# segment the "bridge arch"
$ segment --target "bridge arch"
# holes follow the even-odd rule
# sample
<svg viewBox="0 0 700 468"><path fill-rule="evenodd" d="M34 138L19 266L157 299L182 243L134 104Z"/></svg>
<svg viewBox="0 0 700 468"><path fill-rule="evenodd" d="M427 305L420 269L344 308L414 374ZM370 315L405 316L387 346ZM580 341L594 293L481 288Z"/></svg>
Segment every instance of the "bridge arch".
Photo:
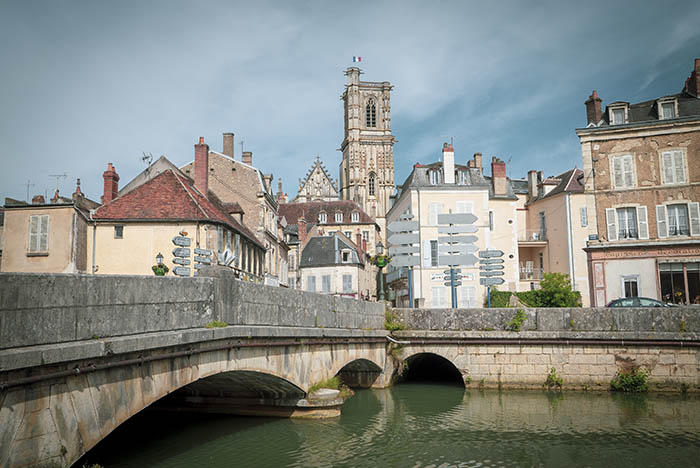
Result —
<svg viewBox="0 0 700 468"><path fill-rule="evenodd" d="M431 381L450 382L464 386L468 374L466 370L467 368L468 357L456 347L450 347L410 344L398 347L394 347L394 351L390 352L396 364L391 380L397 383L408 381Z"/></svg>

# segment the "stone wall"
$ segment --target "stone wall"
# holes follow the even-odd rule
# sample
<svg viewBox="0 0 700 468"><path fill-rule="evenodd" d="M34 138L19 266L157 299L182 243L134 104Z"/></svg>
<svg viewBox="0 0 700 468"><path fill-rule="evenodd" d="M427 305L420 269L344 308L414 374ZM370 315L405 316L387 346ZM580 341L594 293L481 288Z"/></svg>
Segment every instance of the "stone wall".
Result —
<svg viewBox="0 0 700 468"><path fill-rule="evenodd" d="M228 277L212 278L177 278L173 277L48 274L18 274L2 273L0 277L0 349L75 341L81 340L203 327L212 320L221 320L228 324L265 325L291 327L312 327L370 329L382 329L384 321L384 305L339 298L306 292L246 283Z"/></svg>

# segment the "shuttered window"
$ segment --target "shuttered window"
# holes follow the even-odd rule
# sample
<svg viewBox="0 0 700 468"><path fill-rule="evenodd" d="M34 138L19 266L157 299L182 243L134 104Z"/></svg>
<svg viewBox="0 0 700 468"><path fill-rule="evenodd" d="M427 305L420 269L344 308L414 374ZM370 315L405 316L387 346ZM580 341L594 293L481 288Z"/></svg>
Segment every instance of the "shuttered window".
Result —
<svg viewBox="0 0 700 468"><path fill-rule="evenodd" d="M674 184L685 183L686 181L684 158L683 152L679 150L674 151L667 151L662 153L662 160L664 180L664 184Z"/></svg>
<svg viewBox="0 0 700 468"><path fill-rule="evenodd" d="M49 215L31 215L29 222L30 223L29 230L29 253L48 253Z"/></svg>
<svg viewBox="0 0 700 468"><path fill-rule="evenodd" d="M581 227L587 227L588 225L587 212L587 206L586 208L585 206L580 208L580 219Z"/></svg>
<svg viewBox="0 0 700 468"><path fill-rule="evenodd" d="M634 187L634 171L633 156L631 155L614 156L612 160L613 183L615 188L629 188Z"/></svg>
<svg viewBox="0 0 700 468"><path fill-rule="evenodd" d="M469 201L457 201L456 204L456 213L473 213L473 202Z"/></svg>
<svg viewBox="0 0 700 468"><path fill-rule="evenodd" d="M432 296L430 297L431 303L431 307L436 308L447 308L447 288L443 287L431 287L430 291Z"/></svg>
<svg viewBox="0 0 700 468"><path fill-rule="evenodd" d="M437 240L431 240L430 243L430 249L431 261L430 266L435 267L439 266L438 265L438 244Z"/></svg>
<svg viewBox="0 0 700 468"><path fill-rule="evenodd" d="M474 286L463 286L457 288L458 298L458 307L463 308L471 308L476 307L476 290Z"/></svg>
<svg viewBox="0 0 700 468"><path fill-rule="evenodd" d="M316 290L316 277L314 276L311 276L307 277L307 291L311 292L315 292Z"/></svg>
<svg viewBox="0 0 700 468"><path fill-rule="evenodd" d="M331 276L329 275L323 275L322 278L322 293L328 294L331 290Z"/></svg>
<svg viewBox="0 0 700 468"><path fill-rule="evenodd" d="M351 293L352 291L352 275L350 274L343 274L342 277L342 288L343 293Z"/></svg>
<svg viewBox="0 0 700 468"><path fill-rule="evenodd" d="M442 204L440 203L430 203L429 208L429 221L430 225L437 225L438 223L438 215L443 213L442 212Z"/></svg>
<svg viewBox="0 0 700 468"><path fill-rule="evenodd" d="M668 235L671 236L685 236L689 235L688 208L686 204L675 204L671 205L667 205Z"/></svg>

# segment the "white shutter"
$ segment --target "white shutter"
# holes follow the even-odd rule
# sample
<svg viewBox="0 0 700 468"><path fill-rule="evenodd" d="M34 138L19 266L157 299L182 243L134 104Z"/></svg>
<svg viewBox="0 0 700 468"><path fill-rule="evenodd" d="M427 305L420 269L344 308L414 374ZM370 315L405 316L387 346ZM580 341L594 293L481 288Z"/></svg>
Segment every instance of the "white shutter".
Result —
<svg viewBox="0 0 700 468"><path fill-rule="evenodd" d="M675 151L672 153L673 159L674 171L675 179L675 183L684 183L686 179L685 176L685 171L683 157L683 153L680 151Z"/></svg>
<svg viewBox="0 0 700 468"><path fill-rule="evenodd" d="M613 169L614 187L619 188L623 186L624 182L623 176L622 161L622 157L613 157Z"/></svg>
<svg viewBox="0 0 700 468"><path fill-rule="evenodd" d="M458 288L457 287L458 297L458 307L463 308L468 308L475 307L475 287L471 286L463 286Z"/></svg>
<svg viewBox="0 0 700 468"><path fill-rule="evenodd" d="M456 213L473 213L473 203L469 201L457 201L456 204Z"/></svg>
<svg viewBox="0 0 700 468"><path fill-rule="evenodd" d="M48 252L49 225L49 215L44 215L40 217L39 245L40 252Z"/></svg>
<svg viewBox="0 0 700 468"><path fill-rule="evenodd" d="M436 308L440 307L440 305L439 290L442 288L436 287L431 287L430 294L431 307Z"/></svg>
<svg viewBox="0 0 700 468"><path fill-rule="evenodd" d="M623 158L624 178L624 187L634 187L634 180L633 161L632 156L626 156Z"/></svg>
<svg viewBox="0 0 700 468"><path fill-rule="evenodd" d="M431 249L430 240L423 240L423 267L427 268L431 266Z"/></svg>
<svg viewBox="0 0 700 468"><path fill-rule="evenodd" d="M667 220L666 205L657 205L656 207L657 229L657 233L659 238L664 238L668 237L668 229Z"/></svg>
<svg viewBox="0 0 700 468"><path fill-rule="evenodd" d="M688 204L689 219L690 231L691 236L700 236L700 203L696 202Z"/></svg>
<svg viewBox="0 0 700 468"><path fill-rule="evenodd" d="M38 251L39 223L39 216L34 215L30 216L29 223L29 252L34 252Z"/></svg>
<svg viewBox="0 0 700 468"><path fill-rule="evenodd" d="M446 294L447 288L443 287L438 287L439 303L441 308L446 308L447 306Z"/></svg>
<svg viewBox="0 0 700 468"><path fill-rule="evenodd" d="M587 212L587 207L585 206L580 208L580 215L581 227L587 227L588 225Z"/></svg>
<svg viewBox="0 0 700 468"><path fill-rule="evenodd" d="M662 159L664 179L664 184L669 184L674 182L673 156L672 152L663 152L662 155Z"/></svg>
<svg viewBox="0 0 700 468"><path fill-rule="evenodd" d="M439 204L435 203L430 203L429 208L429 224L432 225L437 225L437 214Z"/></svg>
<svg viewBox="0 0 700 468"><path fill-rule="evenodd" d="M614 241L618 240L618 235L616 221L616 210L612 208L605 209L606 215L608 241Z"/></svg>
<svg viewBox="0 0 700 468"><path fill-rule="evenodd" d="M649 239L649 233L647 215L647 206L637 206L638 231L639 239Z"/></svg>

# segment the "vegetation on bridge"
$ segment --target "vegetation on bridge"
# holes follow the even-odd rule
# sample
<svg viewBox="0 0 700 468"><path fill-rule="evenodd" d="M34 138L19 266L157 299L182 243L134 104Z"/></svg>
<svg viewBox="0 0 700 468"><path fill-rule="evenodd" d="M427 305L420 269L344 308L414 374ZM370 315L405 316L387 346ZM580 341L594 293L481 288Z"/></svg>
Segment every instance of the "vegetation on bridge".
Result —
<svg viewBox="0 0 700 468"><path fill-rule="evenodd" d="M524 306L531 307L581 307L581 297L580 292L572 290L568 275L559 273L545 273L544 278L540 283L540 289L522 292L498 291L492 288L491 293L491 307L498 308L510 307L511 296L515 295Z"/></svg>

